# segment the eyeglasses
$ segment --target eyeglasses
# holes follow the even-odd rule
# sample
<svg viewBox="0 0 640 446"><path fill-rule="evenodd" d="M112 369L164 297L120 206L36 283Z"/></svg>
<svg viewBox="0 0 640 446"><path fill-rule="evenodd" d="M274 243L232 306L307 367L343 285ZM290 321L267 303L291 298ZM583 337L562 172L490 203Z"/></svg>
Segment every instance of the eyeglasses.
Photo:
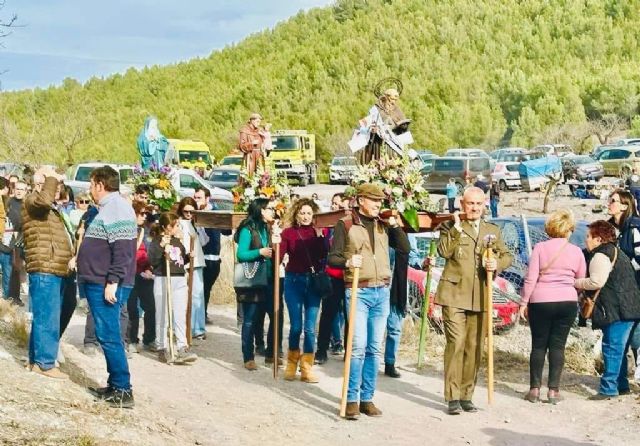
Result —
<svg viewBox="0 0 640 446"><path fill-rule="evenodd" d="M16 188L15 191L18 192L25 192L28 190L24 188Z"/></svg>
<svg viewBox="0 0 640 446"><path fill-rule="evenodd" d="M90 204L91 202L91 200L78 200L78 203L81 204Z"/></svg>
<svg viewBox="0 0 640 446"><path fill-rule="evenodd" d="M612 204L613 203L619 203L621 202L618 198L618 200L611 198L608 201L608 203Z"/></svg>

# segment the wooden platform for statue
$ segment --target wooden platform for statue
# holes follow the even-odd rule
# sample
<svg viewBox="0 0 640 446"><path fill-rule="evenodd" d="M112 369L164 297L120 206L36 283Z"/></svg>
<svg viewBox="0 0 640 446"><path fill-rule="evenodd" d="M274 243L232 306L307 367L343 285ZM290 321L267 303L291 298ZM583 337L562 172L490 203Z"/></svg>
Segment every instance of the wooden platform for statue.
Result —
<svg viewBox="0 0 640 446"><path fill-rule="evenodd" d="M243 212L223 211L194 211L195 221L196 226L207 228L222 229L234 229L238 227L241 221L247 217L247 214ZM314 225L318 228L329 228L334 226L342 218L349 214L343 210L334 211L319 213L314 216Z"/></svg>
<svg viewBox="0 0 640 446"><path fill-rule="evenodd" d="M229 230L237 228L242 220L246 218L247 214L243 212L225 211L194 211L195 224L200 227ZM423 212L418 213L419 231L426 231L435 229L441 223L453 218L451 214L441 214ZM317 213L314 218L314 225L318 228L332 228L342 218L350 214L342 210ZM406 232L416 232L401 218L397 218L400 224ZM386 211L382 213L383 218L387 218L391 215L390 211ZM460 216L464 220L464 214Z"/></svg>

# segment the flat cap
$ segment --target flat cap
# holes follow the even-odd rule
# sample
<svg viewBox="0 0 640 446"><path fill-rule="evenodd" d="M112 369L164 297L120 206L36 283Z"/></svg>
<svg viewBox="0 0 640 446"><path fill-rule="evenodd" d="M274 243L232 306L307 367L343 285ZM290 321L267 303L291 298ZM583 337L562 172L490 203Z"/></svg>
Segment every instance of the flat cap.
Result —
<svg viewBox="0 0 640 446"><path fill-rule="evenodd" d="M356 196L368 198L376 200L383 200L386 196L382 189L379 185L369 183L365 183L357 186L356 192Z"/></svg>

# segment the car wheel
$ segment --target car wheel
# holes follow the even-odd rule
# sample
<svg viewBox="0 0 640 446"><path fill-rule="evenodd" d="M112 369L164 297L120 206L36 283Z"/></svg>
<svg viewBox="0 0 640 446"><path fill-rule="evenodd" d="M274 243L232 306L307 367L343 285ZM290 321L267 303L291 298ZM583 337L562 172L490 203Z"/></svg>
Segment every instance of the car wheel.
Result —
<svg viewBox="0 0 640 446"><path fill-rule="evenodd" d="M505 180L500 180L499 185L500 192L501 191L505 192L508 188Z"/></svg>

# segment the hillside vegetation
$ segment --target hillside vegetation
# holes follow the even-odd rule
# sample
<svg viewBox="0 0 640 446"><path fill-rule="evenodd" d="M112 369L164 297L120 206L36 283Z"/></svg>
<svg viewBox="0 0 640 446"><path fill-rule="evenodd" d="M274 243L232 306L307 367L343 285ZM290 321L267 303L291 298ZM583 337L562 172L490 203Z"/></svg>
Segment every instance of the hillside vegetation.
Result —
<svg viewBox="0 0 640 446"><path fill-rule="evenodd" d="M417 147L428 147L440 152L451 146L531 145L562 134L561 128L599 122L640 126L637 119L640 79L638 67L640 0L523 0L519 1L489 0L342 0L330 7L315 9L295 16L271 30L260 32L205 58L169 66L156 66L81 83L67 78L60 87L0 94L0 149L2 158L29 160L39 159L61 163L90 159L136 161L135 138L148 114L158 115L163 133L169 137L203 139L221 156L233 147L238 129L251 111L260 111L275 128L306 129L318 135L322 158L327 159L336 151L342 151L356 121L365 115L374 99L372 89L379 79L390 76L400 78L404 85L402 108L411 119Z"/></svg>

